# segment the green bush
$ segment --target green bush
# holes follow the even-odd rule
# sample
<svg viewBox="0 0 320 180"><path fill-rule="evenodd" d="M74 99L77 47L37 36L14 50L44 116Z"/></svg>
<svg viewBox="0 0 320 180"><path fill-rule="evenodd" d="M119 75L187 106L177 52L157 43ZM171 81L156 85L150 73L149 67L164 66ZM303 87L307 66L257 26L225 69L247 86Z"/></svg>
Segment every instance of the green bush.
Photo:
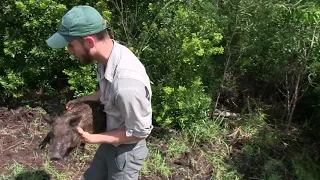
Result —
<svg viewBox="0 0 320 180"><path fill-rule="evenodd" d="M52 50L46 45L45 40L55 31L62 16L67 11L66 6L51 0L35 1L37 0L16 1L8 0L1 4L0 6L3 11L0 16L1 20L1 25L0 38L2 41L0 46L3 50L0 54L0 60L1 84L4 88L2 89L7 97L12 97L16 98L21 97L30 90L35 89L50 89L49 84L62 77L61 67L70 65L70 61L68 61L68 57L63 50Z"/></svg>
<svg viewBox="0 0 320 180"><path fill-rule="evenodd" d="M22 96L21 90L18 90L24 85L24 81L21 77L21 74L19 73L15 73L11 70L5 70L6 76L1 76L0 79L0 83L2 86L4 90L5 95L8 97L10 97L17 98Z"/></svg>
<svg viewBox="0 0 320 180"><path fill-rule="evenodd" d="M85 66L81 66L77 68L70 69L66 69L63 71L68 77L68 82L70 86L70 91L71 89L74 93L74 97L79 97L91 94L97 91L98 89L98 83L96 75L96 64L92 64Z"/></svg>
<svg viewBox="0 0 320 180"><path fill-rule="evenodd" d="M193 82L192 87L188 88L182 86L176 87L170 87L166 86L164 87L159 86L154 88L154 110L154 115L156 119L156 122L163 126L175 127L180 128L186 128L195 122L200 121L207 118L210 110L211 100L209 96L205 94L204 89L201 82L199 78Z"/></svg>

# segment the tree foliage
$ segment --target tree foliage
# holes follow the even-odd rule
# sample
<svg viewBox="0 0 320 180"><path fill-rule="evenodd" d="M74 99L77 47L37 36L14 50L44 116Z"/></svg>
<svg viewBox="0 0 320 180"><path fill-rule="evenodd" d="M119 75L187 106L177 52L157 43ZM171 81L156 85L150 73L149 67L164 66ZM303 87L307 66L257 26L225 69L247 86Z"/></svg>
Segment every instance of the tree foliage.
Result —
<svg viewBox="0 0 320 180"><path fill-rule="evenodd" d="M50 33L52 33L52 29L56 29L59 21L61 17L66 10L66 6L50 0L42 1L28 0L30 1L14 1L10 0L2 3L3 14L1 14L1 18L2 22L0 35L2 40L1 45L2 49L1 53L0 64L1 80L2 90L5 91L7 96L19 97L33 89L41 88L50 89L50 83L61 77L61 68L68 66L72 66L67 56L58 51L48 49L44 42Z"/></svg>
<svg viewBox="0 0 320 180"><path fill-rule="evenodd" d="M272 114L280 111L278 118L288 125L302 114L307 114L306 118L317 117L316 109L319 97L319 31L320 6L318 1L303 1L283 0L279 1L251 0L210 1L206 0L173 0L151 1L94 0L88 1L35 0L17 1L9 0L1 3L0 24L0 81L3 100L23 98L29 94L40 90L47 94L58 95L60 90L66 87L74 92L74 98L95 92L98 87L95 75L95 64L84 66L66 53L65 49L53 50L46 45L45 41L57 28L63 14L74 5L87 4L96 7L109 22L108 30L113 38L130 48L145 65L151 79L154 92L154 113L156 122L161 125L186 127L196 121L206 119L215 108L225 108L240 112L247 110L252 99L260 102L273 110ZM301 108L304 104L309 108Z"/></svg>
<svg viewBox="0 0 320 180"><path fill-rule="evenodd" d="M226 82L224 92L230 91L234 93L235 99L248 98L258 98L263 102L275 107L274 110L281 110L282 117L289 126L298 101L304 96L306 92L314 91L311 81L316 84L318 71L317 67L319 56L319 2L315 1L267 1L260 0L256 1L244 0L241 1L219 1L219 11L222 16L220 23L224 29L224 33L226 37L226 52L225 56L227 61L225 76ZM233 108L237 106L230 103Z"/></svg>

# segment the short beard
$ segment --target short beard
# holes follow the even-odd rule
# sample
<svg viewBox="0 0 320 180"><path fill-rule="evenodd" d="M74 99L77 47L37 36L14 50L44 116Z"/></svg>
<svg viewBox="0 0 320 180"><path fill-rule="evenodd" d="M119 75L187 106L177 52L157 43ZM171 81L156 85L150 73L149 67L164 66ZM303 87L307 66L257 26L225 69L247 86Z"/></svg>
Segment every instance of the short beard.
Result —
<svg viewBox="0 0 320 180"><path fill-rule="evenodd" d="M89 53L89 48L84 46L83 46L85 54L84 53L82 63L86 65L87 65L93 62L93 58Z"/></svg>

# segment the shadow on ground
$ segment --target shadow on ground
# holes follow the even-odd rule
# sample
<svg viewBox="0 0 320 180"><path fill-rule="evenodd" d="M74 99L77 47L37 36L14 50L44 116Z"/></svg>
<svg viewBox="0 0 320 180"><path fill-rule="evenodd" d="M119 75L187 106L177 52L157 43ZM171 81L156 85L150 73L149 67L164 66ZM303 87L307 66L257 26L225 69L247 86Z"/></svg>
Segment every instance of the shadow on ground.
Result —
<svg viewBox="0 0 320 180"><path fill-rule="evenodd" d="M46 172L42 170L38 171L29 171L23 172L19 174L15 177L13 178L16 180L49 180L51 179L49 174Z"/></svg>

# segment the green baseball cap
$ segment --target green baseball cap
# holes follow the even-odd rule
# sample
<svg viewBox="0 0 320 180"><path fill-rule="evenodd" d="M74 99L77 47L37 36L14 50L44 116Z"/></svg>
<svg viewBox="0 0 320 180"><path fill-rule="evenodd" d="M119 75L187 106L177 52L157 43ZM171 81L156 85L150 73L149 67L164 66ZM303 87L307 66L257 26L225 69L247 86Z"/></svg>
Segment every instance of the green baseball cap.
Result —
<svg viewBox="0 0 320 180"><path fill-rule="evenodd" d="M107 26L106 21L96 9L90 6L84 5L80 5L74 7L65 14L62 18L62 22L61 22L57 32L50 37L46 42L51 48L63 48L67 46L75 37L82 37L100 32L108 27Z"/></svg>

